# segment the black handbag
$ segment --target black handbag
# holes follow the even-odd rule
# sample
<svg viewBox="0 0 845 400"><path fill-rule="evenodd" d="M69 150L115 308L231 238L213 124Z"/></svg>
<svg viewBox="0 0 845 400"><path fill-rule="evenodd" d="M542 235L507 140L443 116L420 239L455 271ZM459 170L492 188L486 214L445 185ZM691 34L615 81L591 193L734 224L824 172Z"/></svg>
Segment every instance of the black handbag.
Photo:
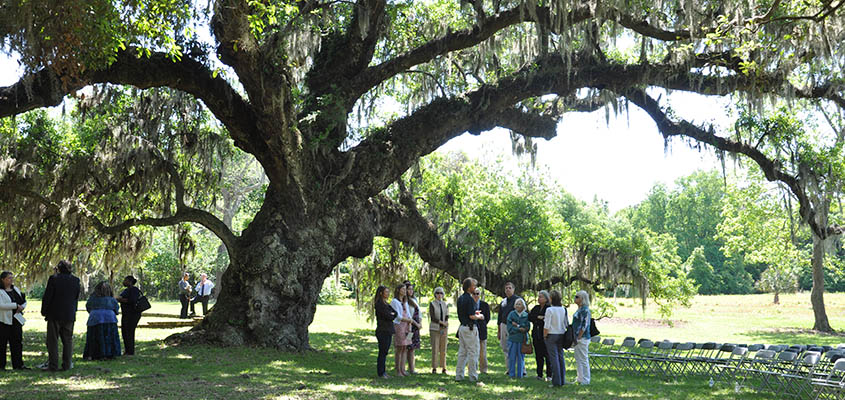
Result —
<svg viewBox="0 0 845 400"><path fill-rule="evenodd" d="M595 321L595 319L591 318L590 323L590 336L592 337L601 335L600 334L600 332L596 326Z"/></svg>
<svg viewBox="0 0 845 400"><path fill-rule="evenodd" d="M575 342L573 329L572 326L573 325L569 325L563 335L562 342L562 347L563 349L567 349L572 348Z"/></svg>
<svg viewBox="0 0 845 400"><path fill-rule="evenodd" d="M145 295L141 294L136 302L135 301L134 307L135 311L139 313L150 309L151 305L149 301Z"/></svg>

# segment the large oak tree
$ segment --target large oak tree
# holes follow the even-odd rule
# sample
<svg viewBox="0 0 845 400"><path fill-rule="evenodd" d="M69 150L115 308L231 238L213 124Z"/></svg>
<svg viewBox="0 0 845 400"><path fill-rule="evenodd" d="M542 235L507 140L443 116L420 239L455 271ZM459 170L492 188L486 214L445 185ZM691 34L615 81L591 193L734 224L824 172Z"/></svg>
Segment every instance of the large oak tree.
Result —
<svg viewBox="0 0 845 400"><path fill-rule="evenodd" d="M524 287L535 284L486 270L447 246L410 201L395 201L382 193L418 160L451 139L468 132L476 135L500 126L530 138L552 138L565 112L631 104L646 111L666 138L682 136L722 151L744 154L759 164L768 179L784 182L797 197L803 219L821 239L841 232L842 228L818 222L802 177L789 173L750 143L723 135L698 122L679 119L659 90L678 90L748 100L763 107L762 98L806 99L844 106L841 81L842 2L814 1L517 1L452 1L316 0L298 1L216 0L205 10L190 2L4 0L0 5L0 35L7 50L19 52L28 72L18 83L0 89L0 118L58 104L68 95L94 84L128 85L140 89L164 87L184 92L200 100L224 127L237 147L257 158L270 182L262 206L250 225L238 236L214 214L202 210L185 195L185 172L166 162L157 163L168 178L165 198L172 203L156 213L141 209L98 214L95 207L67 207L60 193L39 191L20 176L5 173L4 200L22 199L65 216L77 210L99 232L112 236L138 225L201 224L217 235L226 246L230 260L215 309L190 336L231 344L251 343L295 350L308 348L308 333L321 283L339 261L368 254L377 235L410 243L425 261L457 277L482 274L492 290L511 278ZM393 118L372 111L398 101L401 108ZM208 47L192 32L209 27L215 43Z"/></svg>

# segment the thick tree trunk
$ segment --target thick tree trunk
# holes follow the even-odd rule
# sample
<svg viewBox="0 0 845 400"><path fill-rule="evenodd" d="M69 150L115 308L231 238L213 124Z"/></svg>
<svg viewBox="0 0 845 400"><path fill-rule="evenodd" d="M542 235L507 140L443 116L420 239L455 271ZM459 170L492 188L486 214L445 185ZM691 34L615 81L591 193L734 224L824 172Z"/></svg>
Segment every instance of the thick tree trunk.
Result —
<svg viewBox="0 0 845 400"><path fill-rule="evenodd" d="M823 296L824 290L824 274L823 270L825 249L824 251L825 240L820 238L814 234L813 239L812 270L813 284L811 294L811 300L815 317L814 330L826 332L832 332L833 330L829 324L825 309Z"/></svg>
<svg viewBox="0 0 845 400"><path fill-rule="evenodd" d="M351 255L362 257L371 251L373 238L373 218L362 203L346 202L343 210L326 208L309 215L280 206L282 201L272 199L273 194L269 192L262 208L237 242L237 246L229 251L230 263L220 280L221 290L216 303L202 323L188 332L171 336L171 341L209 343L228 346L251 345L272 347L286 351L310 350L308 328L315 315L318 298L323 282L331 273L334 266Z"/></svg>
<svg viewBox="0 0 845 400"><path fill-rule="evenodd" d="M779 304L779 292L777 291L775 291L774 296L773 304Z"/></svg>

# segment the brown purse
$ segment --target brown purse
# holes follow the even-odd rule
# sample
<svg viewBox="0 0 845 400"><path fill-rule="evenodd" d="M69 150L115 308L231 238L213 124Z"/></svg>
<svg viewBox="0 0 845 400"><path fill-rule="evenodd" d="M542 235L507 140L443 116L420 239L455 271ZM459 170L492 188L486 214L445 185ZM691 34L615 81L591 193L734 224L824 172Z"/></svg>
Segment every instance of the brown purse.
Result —
<svg viewBox="0 0 845 400"><path fill-rule="evenodd" d="M525 341L521 344L521 353L524 354L533 354L533 347L530 342L528 338L528 334L526 333L525 337Z"/></svg>

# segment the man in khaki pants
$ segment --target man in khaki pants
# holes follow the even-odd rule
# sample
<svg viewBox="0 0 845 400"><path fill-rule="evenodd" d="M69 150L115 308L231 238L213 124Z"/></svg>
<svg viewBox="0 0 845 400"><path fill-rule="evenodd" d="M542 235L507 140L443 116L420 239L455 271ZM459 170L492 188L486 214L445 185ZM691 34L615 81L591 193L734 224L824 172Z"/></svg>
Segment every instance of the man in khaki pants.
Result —
<svg viewBox="0 0 845 400"><path fill-rule="evenodd" d="M479 332L479 368L481 373L487 373L487 368L488 364L487 359L487 339L488 335L487 330L487 324L490 318L490 311L489 304L479 298L481 298L481 288L477 287L473 292L473 298L484 319L475 321Z"/></svg>
<svg viewBox="0 0 845 400"><path fill-rule="evenodd" d="M476 321L484 318L478 309L471 295L474 291L477 284L476 280L472 278L465 278L462 285L464 292L459 298L457 302L457 312L460 322L460 326L458 331L459 343L459 348L457 362L456 381L463 380L465 367L468 366L469 380L472 382L476 382L478 378L478 373L477 368L479 352L479 339Z"/></svg>
<svg viewBox="0 0 845 400"><path fill-rule="evenodd" d="M507 318L508 314L514 309L514 304L519 297L514 294L515 290L515 285L511 282L507 282L504 287L506 296L500 306L498 316L498 338L503 352L505 356L506 365L508 365L508 341Z"/></svg>

